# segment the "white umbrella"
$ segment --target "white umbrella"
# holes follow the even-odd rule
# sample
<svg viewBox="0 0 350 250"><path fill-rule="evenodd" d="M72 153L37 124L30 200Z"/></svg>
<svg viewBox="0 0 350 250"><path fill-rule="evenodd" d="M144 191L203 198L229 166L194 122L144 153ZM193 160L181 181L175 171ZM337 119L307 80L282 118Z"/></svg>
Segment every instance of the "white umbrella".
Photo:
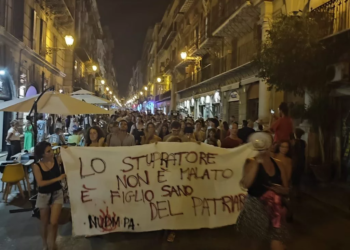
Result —
<svg viewBox="0 0 350 250"><path fill-rule="evenodd" d="M94 95L94 93L86 90L85 89L81 89L81 90L71 93L71 95Z"/></svg>
<svg viewBox="0 0 350 250"><path fill-rule="evenodd" d="M110 114L110 111L100 108L88 103L80 101L68 95L51 92L45 92L40 99L37 104L37 112L39 113L58 114L62 115L85 114ZM36 100L41 94L33 96L19 99L16 99L0 103L0 111L17 112L30 112Z"/></svg>
<svg viewBox="0 0 350 250"><path fill-rule="evenodd" d="M106 105L112 103L109 100L105 99L92 95L72 95L73 98L83 101L87 103L94 104Z"/></svg>

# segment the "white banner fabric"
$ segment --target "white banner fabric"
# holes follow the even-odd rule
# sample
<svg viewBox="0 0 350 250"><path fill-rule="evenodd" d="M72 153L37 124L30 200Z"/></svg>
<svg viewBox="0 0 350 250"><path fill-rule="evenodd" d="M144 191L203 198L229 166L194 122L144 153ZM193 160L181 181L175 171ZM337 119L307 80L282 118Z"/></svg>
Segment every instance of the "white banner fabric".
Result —
<svg viewBox="0 0 350 250"><path fill-rule="evenodd" d="M142 232L166 229L181 230L220 227L235 224L239 213L242 209L246 193L241 188L239 183L242 176L242 171L245 160L255 154L250 146L246 145L230 150L219 148L204 144L199 145L195 143L159 143L150 145L127 147L92 148L70 147L61 151L67 177L73 222L73 235L98 235L116 232Z"/></svg>

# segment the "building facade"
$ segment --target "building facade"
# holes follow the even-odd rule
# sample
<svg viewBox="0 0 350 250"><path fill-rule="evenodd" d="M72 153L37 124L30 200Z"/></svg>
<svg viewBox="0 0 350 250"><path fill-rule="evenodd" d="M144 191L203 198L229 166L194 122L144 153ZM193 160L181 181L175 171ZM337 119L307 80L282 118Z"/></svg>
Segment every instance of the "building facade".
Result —
<svg viewBox="0 0 350 250"><path fill-rule="evenodd" d="M248 119L254 120L261 119L267 121L270 115L270 109L277 109L279 103L285 99L285 94L268 91L266 83L257 77L258 69L253 66L252 61L265 37L270 23L275 15L292 13L296 10L303 9L308 1L286 1L278 0L274 1L218 0L174 0L164 14L162 21L154 26L151 39L146 39L144 50L148 52L147 58L148 64L146 69L142 69L147 76L147 81L143 81L143 86L147 86L149 90L148 94L154 96L155 109L167 113L171 110L177 109L184 115L189 115L197 118L201 117L206 118L217 117L223 120L228 120L230 116L235 116L237 121Z"/></svg>
<svg viewBox="0 0 350 250"><path fill-rule="evenodd" d="M96 95L106 98L110 100L116 95L118 95L118 85L115 76L115 70L113 66L113 56L114 42L109 31L108 27L102 27L98 8L96 0L76 0L76 20L75 24L76 42L74 49L75 54L74 61L74 83L73 85L76 90L83 88L96 93Z"/></svg>
<svg viewBox="0 0 350 250"><path fill-rule="evenodd" d="M96 0L0 0L0 102L37 94L50 87L55 87L56 92L67 93L83 88L94 92L96 83L102 82L102 76L110 79L105 81L106 85L110 82L115 96L117 87L115 77L115 71L112 65L112 58L107 58L107 52L112 54L113 44L109 36L108 40L104 35L100 22ZM11 120L15 118L21 120L26 115L21 113L14 114L0 112L0 136L6 135ZM1 136L0 141L5 141ZM71 44L73 38L75 44ZM105 53L97 53L101 50ZM96 71L92 67L96 65Z"/></svg>

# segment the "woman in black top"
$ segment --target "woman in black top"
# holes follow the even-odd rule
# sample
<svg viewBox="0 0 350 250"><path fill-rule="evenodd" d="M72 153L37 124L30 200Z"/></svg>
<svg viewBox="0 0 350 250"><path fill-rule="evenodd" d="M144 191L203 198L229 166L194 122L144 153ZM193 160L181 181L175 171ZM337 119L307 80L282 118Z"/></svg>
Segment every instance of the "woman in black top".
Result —
<svg viewBox="0 0 350 250"><path fill-rule="evenodd" d="M58 222L62 208L63 202L63 194L61 182L67 176L61 173L59 165L61 160L55 158L50 143L44 141L37 144L35 148L35 155L37 163L33 165L33 170L35 178L39 187L39 191L36 202L36 207L40 209L41 230L43 241L43 245L44 249L56 249L56 241L58 225Z"/></svg>
<svg viewBox="0 0 350 250"><path fill-rule="evenodd" d="M241 182L242 187L248 190L248 195L245 200L244 204L244 208L237 221L237 229L250 238L249 242L254 242L253 239L262 240L269 240L271 243L271 249L277 250L284 249L284 241L287 235L284 220L284 209L281 202L281 196L289 193L288 184L286 171L281 161L271 158L269 150L272 144L272 137L263 132L257 132L252 140L253 144L262 140L267 140L263 143L263 148L258 148L259 152L256 157L247 160L243 170L243 176Z"/></svg>

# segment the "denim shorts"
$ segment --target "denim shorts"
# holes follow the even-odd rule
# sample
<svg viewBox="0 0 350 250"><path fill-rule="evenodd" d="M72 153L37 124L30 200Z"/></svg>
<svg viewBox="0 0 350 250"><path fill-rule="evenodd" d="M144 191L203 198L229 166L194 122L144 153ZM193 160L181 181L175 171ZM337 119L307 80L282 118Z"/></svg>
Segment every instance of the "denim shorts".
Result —
<svg viewBox="0 0 350 250"><path fill-rule="evenodd" d="M43 193L38 193L37 199L36 202L36 208L43 209L48 208L52 205L54 204L58 204L63 205L64 201L63 191L61 190L59 190L52 193L45 194Z"/></svg>

